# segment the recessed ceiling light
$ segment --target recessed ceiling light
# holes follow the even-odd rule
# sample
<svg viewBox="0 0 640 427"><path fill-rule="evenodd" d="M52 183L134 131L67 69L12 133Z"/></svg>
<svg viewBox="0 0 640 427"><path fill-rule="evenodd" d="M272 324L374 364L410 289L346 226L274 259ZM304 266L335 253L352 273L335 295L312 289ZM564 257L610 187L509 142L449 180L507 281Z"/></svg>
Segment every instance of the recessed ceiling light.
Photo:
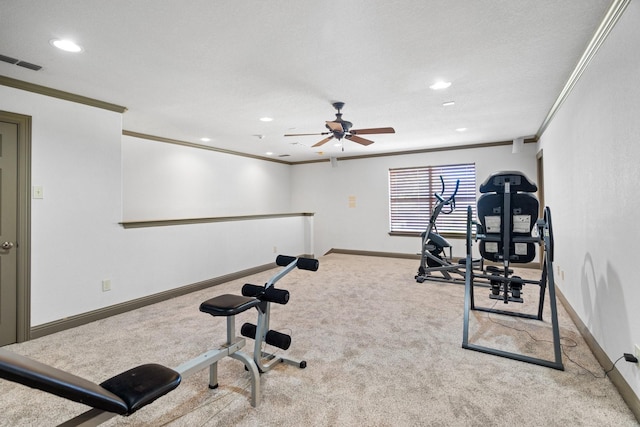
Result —
<svg viewBox="0 0 640 427"><path fill-rule="evenodd" d="M271 152L266 152L265 154L269 156L273 155L275 153Z"/></svg>
<svg viewBox="0 0 640 427"><path fill-rule="evenodd" d="M263 117L259 119L261 120L260 121L266 122L270 122L273 121L273 118L269 117Z"/></svg>
<svg viewBox="0 0 640 427"><path fill-rule="evenodd" d="M200 141L204 142L208 142L212 140L211 139L207 137L202 137L204 138L200 138Z"/></svg>
<svg viewBox="0 0 640 427"><path fill-rule="evenodd" d="M447 107L455 105L455 102L453 101L447 101L449 102L445 102L441 105L444 107Z"/></svg>
<svg viewBox="0 0 640 427"><path fill-rule="evenodd" d="M59 49L69 52L77 53L83 51L82 47L78 45L74 42L70 40L66 39L54 39L50 40L50 44Z"/></svg>
<svg viewBox="0 0 640 427"><path fill-rule="evenodd" d="M439 90L449 88L447 87L451 86L451 82L439 81L429 86L429 87L434 90Z"/></svg>
<svg viewBox="0 0 640 427"><path fill-rule="evenodd" d="M465 127L461 127L456 129L454 129L458 132L464 132L468 129Z"/></svg>

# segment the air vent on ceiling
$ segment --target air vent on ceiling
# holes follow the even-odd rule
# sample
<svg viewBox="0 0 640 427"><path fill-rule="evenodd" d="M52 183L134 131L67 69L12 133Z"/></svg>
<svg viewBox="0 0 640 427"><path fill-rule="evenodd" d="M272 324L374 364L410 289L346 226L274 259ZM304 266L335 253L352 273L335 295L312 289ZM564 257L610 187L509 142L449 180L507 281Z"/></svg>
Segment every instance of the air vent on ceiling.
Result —
<svg viewBox="0 0 640 427"><path fill-rule="evenodd" d="M277 156L282 158L283 157L288 157L291 155L287 154L282 154L284 155L281 155Z"/></svg>
<svg viewBox="0 0 640 427"><path fill-rule="evenodd" d="M6 62L11 64L15 64L19 62L19 60L14 58L13 58L3 55L0 54L0 61Z"/></svg>
<svg viewBox="0 0 640 427"><path fill-rule="evenodd" d="M43 68L41 66L24 61L21 61L16 64L17 65L26 68L36 71L37 71Z"/></svg>
<svg viewBox="0 0 640 427"><path fill-rule="evenodd" d="M31 63L0 54L0 61L1 61L16 65L36 71L42 69L42 66L41 66Z"/></svg>

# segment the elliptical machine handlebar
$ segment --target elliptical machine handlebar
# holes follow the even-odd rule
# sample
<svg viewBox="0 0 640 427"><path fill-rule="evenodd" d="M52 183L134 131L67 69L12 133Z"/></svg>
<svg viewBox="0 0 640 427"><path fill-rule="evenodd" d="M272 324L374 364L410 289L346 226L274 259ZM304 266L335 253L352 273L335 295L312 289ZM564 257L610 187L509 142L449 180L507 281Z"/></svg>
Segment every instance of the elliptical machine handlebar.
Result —
<svg viewBox="0 0 640 427"><path fill-rule="evenodd" d="M441 194L444 194L445 189L445 185L443 177L440 174L441 185L442 187L441 192L439 195L437 192L433 194L439 201L444 203L445 201Z"/></svg>
<svg viewBox="0 0 640 427"><path fill-rule="evenodd" d="M451 213L455 208L455 197L458 191L459 187L460 179L456 180L455 188L452 194L445 200L442 196L445 191L445 185L444 180L442 176L440 176L441 183L442 187L440 194L434 192L434 196L439 200L441 206L443 207L447 205L451 205L451 210L447 213Z"/></svg>

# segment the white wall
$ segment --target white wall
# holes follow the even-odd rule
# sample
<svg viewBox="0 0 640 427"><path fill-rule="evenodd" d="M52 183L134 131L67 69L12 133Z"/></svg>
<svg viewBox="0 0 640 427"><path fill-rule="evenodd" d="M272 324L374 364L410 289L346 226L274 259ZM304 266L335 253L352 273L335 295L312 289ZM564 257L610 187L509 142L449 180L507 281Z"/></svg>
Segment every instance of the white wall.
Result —
<svg viewBox="0 0 640 427"><path fill-rule="evenodd" d="M231 155L144 141L122 141L121 114L0 86L0 110L32 116L32 184L44 187L44 199L32 200L31 237L31 325L35 326L148 295L272 262L275 258L273 247L280 253L293 254L310 253L311 217L295 217L134 229L124 229L120 224L124 210L137 220L165 218L169 215L180 214L186 217L286 212L290 211L289 166ZM168 151L183 159L189 159L183 166L199 161L202 180L184 179L179 164L171 168L162 168L159 176L155 162L165 162ZM203 203L209 210L197 209L201 200L222 197L226 198L224 205ZM157 191L161 187L188 192L190 185L199 185L198 189L188 195ZM104 278L112 280L112 292L102 292L101 283ZM123 209L122 181L124 176L128 185L126 203ZM171 210L170 202L179 196L179 210ZM137 156L139 163L134 165L122 154ZM225 179L211 172L206 168L225 172ZM150 178L151 189L139 182ZM170 185L174 180L184 183L182 187ZM204 194L210 188L217 190Z"/></svg>
<svg viewBox="0 0 640 427"><path fill-rule="evenodd" d="M392 168L467 163L476 163L477 185L481 183L493 172L503 170L518 170L523 172L532 180L536 181L536 144L527 144L519 154L513 154L511 145L486 148L466 149L341 161L334 168L328 163L303 164L293 166L292 180L293 210L315 212L314 225L315 254L323 254L332 248L368 251L414 254L420 252L420 239L415 237L389 236L389 211L388 170ZM453 244L453 257L463 257L466 253L464 239L447 239ZM349 196L355 196L356 208L349 208ZM459 210L467 206L458 206Z"/></svg>
<svg viewBox="0 0 640 427"><path fill-rule="evenodd" d="M282 213L289 212L291 196L290 187L290 167L278 163L225 154L218 152L153 141L123 135L122 144L124 220L178 219L183 218Z"/></svg>
<svg viewBox="0 0 640 427"><path fill-rule="evenodd" d="M640 344L640 285L638 265L638 251L640 239L640 225L637 214L640 210L640 169L638 165L640 158L640 57L637 52L640 41L640 2L631 2L621 18L542 137L540 143L544 153L545 197L552 210L556 248L556 264L564 273L564 279L556 277L562 292L611 360L616 360L625 352L633 352L633 344ZM637 366L622 361L616 367L640 397L640 371Z"/></svg>
<svg viewBox="0 0 640 427"><path fill-rule="evenodd" d="M101 278L106 278L117 269L117 254L120 249L112 234L118 233L121 208L120 183L119 173L121 114L115 113L0 86L0 108L6 111L32 116L32 184L43 186L44 196L43 200L32 200L31 237L31 308L33 325L71 315L104 305L100 300L111 299L115 295L101 295L93 291L100 286Z"/></svg>

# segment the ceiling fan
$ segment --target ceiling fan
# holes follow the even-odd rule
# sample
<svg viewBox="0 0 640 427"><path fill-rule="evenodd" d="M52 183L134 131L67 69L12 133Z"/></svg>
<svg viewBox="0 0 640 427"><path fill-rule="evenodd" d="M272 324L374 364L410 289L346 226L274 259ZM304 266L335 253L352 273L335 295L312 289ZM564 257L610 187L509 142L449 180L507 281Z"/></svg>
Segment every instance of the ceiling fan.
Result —
<svg viewBox="0 0 640 427"><path fill-rule="evenodd" d="M299 134L285 134L284 136L330 135L313 145L312 147L317 147L322 145L334 138L338 140L344 138L365 146L371 145L374 141L360 137L361 134L372 134L395 133L395 130L391 127L360 129L351 129L352 123L342 119L342 115L341 110L344 106L345 102L335 102L331 104L337 111L335 120L331 121L326 121L325 127L329 130L328 132Z"/></svg>

